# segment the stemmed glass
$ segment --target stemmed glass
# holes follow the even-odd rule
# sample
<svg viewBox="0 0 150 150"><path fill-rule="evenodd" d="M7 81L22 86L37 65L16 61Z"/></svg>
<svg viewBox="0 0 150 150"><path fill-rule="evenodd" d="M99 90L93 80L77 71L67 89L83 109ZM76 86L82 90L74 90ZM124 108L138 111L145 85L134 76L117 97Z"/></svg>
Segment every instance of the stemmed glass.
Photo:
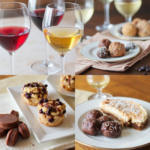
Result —
<svg viewBox="0 0 150 150"><path fill-rule="evenodd" d="M28 8L30 13L31 18L33 22L40 31L42 31L42 23L45 11L45 9L47 5L56 1L56 2L60 2L62 1L63 3L63 0L29 0ZM37 73L42 74L54 74L60 71L61 69L60 63L57 62L49 59L49 55L48 44L46 40L45 41L45 45L46 49L45 54L45 60L38 61L31 65L32 70Z"/></svg>
<svg viewBox="0 0 150 150"><path fill-rule="evenodd" d="M4 3L0 3L0 45L6 50L7 50L10 55L11 61L11 74L14 75L14 55L17 50L24 44L30 32L31 25L30 21L30 17L28 11L28 10L25 4L16 2L2 2Z"/></svg>
<svg viewBox="0 0 150 150"><path fill-rule="evenodd" d="M126 22L131 22L132 20L133 15L139 10L142 4L142 0L114 0L114 2L115 6L119 13L123 15L125 18Z"/></svg>
<svg viewBox="0 0 150 150"><path fill-rule="evenodd" d="M86 76L88 84L90 85L97 90L97 94L94 94L89 97L88 100L98 99L99 98L103 98L112 97L112 95L108 93L103 93L102 90L104 88L109 84L110 80L110 76L108 75L88 75Z"/></svg>
<svg viewBox="0 0 150 150"><path fill-rule="evenodd" d="M110 23L109 11L110 5L110 3L114 0L97 0L101 2L102 2L104 9L104 21L103 25L96 26L96 30L99 31L103 31L109 29L111 29L113 26L114 25Z"/></svg>
<svg viewBox="0 0 150 150"><path fill-rule="evenodd" d="M49 4L46 8L46 9L43 22L43 32L48 42L60 55L62 67L62 75L65 75L65 57L66 53L70 51L77 45L80 40L81 39L84 27L81 11L79 5L75 3L64 2L62 3L57 3Z"/></svg>

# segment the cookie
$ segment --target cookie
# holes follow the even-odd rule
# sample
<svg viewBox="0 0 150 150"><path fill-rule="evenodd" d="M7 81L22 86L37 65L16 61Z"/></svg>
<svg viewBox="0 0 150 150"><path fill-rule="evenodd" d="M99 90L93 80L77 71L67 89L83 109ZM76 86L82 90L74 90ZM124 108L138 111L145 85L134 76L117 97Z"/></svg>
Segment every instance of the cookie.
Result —
<svg viewBox="0 0 150 150"><path fill-rule="evenodd" d="M19 118L19 113L17 111L13 110L12 110L10 114L12 114Z"/></svg>
<svg viewBox="0 0 150 150"><path fill-rule="evenodd" d="M1 128L0 129L0 138L4 137L7 133L7 130L5 130Z"/></svg>
<svg viewBox="0 0 150 150"><path fill-rule="evenodd" d="M137 26L137 24L143 19L137 18L135 18L132 22L133 25Z"/></svg>
<svg viewBox="0 0 150 150"><path fill-rule="evenodd" d="M26 139L30 137L30 133L28 128L25 123L21 122L19 122L18 127L18 131L22 138L25 139Z"/></svg>

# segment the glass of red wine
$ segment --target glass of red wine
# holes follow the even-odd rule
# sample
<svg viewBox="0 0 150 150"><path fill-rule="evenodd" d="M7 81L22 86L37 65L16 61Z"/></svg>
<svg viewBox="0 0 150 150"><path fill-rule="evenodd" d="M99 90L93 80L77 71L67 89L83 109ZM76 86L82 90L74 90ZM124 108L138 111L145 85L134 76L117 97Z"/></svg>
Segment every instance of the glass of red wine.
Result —
<svg viewBox="0 0 150 150"><path fill-rule="evenodd" d="M11 60L11 74L14 74L14 55L17 50L24 44L30 32L31 24L29 13L27 8L25 4L16 2L2 2L4 3L0 3L0 46L9 52Z"/></svg>
<svg viewBox="0 0 150 150"><path fill-rule="evenodd" d="M31 18L33 22L40 31L42 32L42 24L45 11L47 5L54 2L60 2L64 0L29 0L28 8L30 13ZM45 60L35 62L31 67L34 72L41 74L54 74L60 71L61 69L61 65L57 61L51 60L49 59L49 55L48 44L45 38L46 47L45 56ZM62 17L63 15L62 13L58 13L56 14L59 19L61 15Z"/></svg>

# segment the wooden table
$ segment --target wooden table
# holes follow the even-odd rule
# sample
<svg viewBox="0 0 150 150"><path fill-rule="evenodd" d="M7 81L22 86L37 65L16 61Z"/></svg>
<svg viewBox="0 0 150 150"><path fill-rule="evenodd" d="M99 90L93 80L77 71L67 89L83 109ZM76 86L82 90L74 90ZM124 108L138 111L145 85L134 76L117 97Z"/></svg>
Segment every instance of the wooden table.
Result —
<svg viewBox="0 0 150 150"><path fill-rule="evenodd" d="M150 86L150 77L148 76L140 76L132 75L134 76L116 75L112 75L110 79L111 79L109 85L102 91L112 94L113 96L117 96L130 97L140 99L145 101L150 102L150 96L149 92ZM82 76L80 75L76 76L76 89L86 90L87 91L96 92L95 88L94 90L90 85L89 86L86 80L86 76ZM76 145L76 150L96 150L96 149L85 146L76 142L75 147ZM150 146L148 146L141 148L135 150L150 150Z"/></svg>
<svg viewBox="0 0 150 150"><path fill-rule="evenodd" d="M103 20L104 16L103 6L100 1L94 0L95 4L95 11L93 16L90 21L86 24L85 25L85 35L90 35L90 36L94 35L97 31L95 29L96 26L100 24L103 24L104 18ZM148 56L144 58L126 71L122 73L123 72L117 72L105 71L97 69L90 68L83 72L82 71L82 75L89 74L110 74L108 75L115 74L143 74L140 72L135 71L136 66L138 68L142 66L143 65L149 65L150 67L150 53ZM150 18L150 5L149 1L145 0L142 1L142 6L140 10L135 14L134 18L136 18L136 17L149 20ZM115 7L113 2L112 1L110 8L110 20L112 24L117 24L125 21L124 17L118 13Z"/></svg>

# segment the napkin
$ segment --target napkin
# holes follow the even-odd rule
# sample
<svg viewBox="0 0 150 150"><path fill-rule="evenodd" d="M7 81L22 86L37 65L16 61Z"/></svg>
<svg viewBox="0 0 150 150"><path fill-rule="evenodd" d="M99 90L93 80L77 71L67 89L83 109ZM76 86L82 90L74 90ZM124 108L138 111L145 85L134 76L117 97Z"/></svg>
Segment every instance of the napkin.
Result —
<svg viewBox="0 0 150 150"><path fill-rule="evenodd" d="M117 40L116 38L111 35L109 31L105 31L101 33L96 33L94 36L82 43L77 46L76 45L75 55L76 53L75 64L76 62L75 68L75 72L76 74L80 74L86 70L91 67L94 68L104 70L110 71L123 72L125 71L137 62L142 59L147 55L150 53L150 40L144 41L132 41L140 47L141 51L139 55L129 60L118 62L113 63L101 62L95 62L87 59L81 56L80 52L79 52L82 47L90 43L102 40L103 39L110 39Z"/></svg>

